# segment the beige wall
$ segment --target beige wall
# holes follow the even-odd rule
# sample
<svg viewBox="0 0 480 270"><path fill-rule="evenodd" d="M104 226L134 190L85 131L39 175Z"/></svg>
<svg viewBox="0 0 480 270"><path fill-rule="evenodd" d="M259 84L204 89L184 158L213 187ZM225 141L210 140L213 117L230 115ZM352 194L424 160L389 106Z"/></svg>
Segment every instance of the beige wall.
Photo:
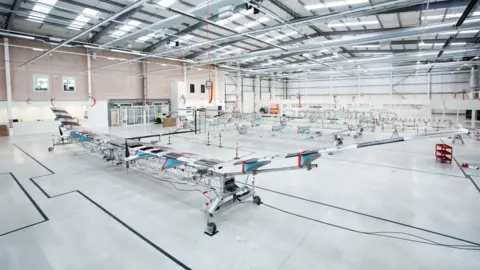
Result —
<svg viewBox="0 0 480 270"><path fill-rule="evenodd" d="M10 39L11 74L12 82L12 97L14 101L25 101L28 97L33 101L49 101L52 96L57 101L86 101L88 97L87 74L87 53L85 48L79 48L63 47L47 56L43 57L27 67L17 67L42 53L31 48L51 49L53 45L41 42L19 39ZM94 97L99 101L113 99L142 99L141 62L134 62L107 67L109 65L136 58L136 56L102 51L97 53L97 57L91 61L92 69L92 89ZM146 66L148 72L147 77L147 99L170 99L171 81L183 81L183 72L182 63L174 61L154 59L149 59ZM205 83L209 76L208 70L203 66L201 70L193 69L187 71L187 100L208 100L208 93L200 94L200 85ZM49 75L49 92L34 92L34 74L42 74ZM6 100L6 88L4 62L4 54L0 51L0 100ZM64 92L62 88L62 76L74 76L76 80L76 92ZM223 101L223 78L219 72L218 83L215 87L218 99ZM195 93L191 94L188 87L191 83L195 84ZM161 71L166 69L175 69L167 72ZM213 70L210 78L214 80ZM100 67L106 67L101 69L95 70Z"/></svg>
<svg viewBox="0 0 480 270"><path fill-rule="evenodd" d="M131 63L121 64L97 70L93 70L92 75L92 85L93 93L97 100L122 99L139 99L142 97L141 80L141 62L129 62ZM92 69L125 61L125 59L133 59L133 56L129 56L124 54L109 53L103 52L98 54L96 59L91 61ZM97 57L99 56L113 58L122 60L110 60L106 58Z"/></svg>
<svg viewBox="0 0 480 270"><path fill-rule="evenodd" d="M88 95L86 74L78 74L87 69L86 62L86 57L82 49L72 48L62 48L62 51L69 53L54 52L47 56L41 58L32 64L18 68L22 64L31 59L41 54L42 52L32 50L30 47L48 49L53 46L33 41L16 40L12 40L10 49L12 95L13 101L23 101L29 98L33 101L48 101L53 96L55 100L70 101L87 100ZM49 75L49 92L44 92L34 91L33 87L34 83L34 74L42 74ZM76 78L76 88L75 92L64 92L62 88L62 76L72 76Z"/></svg>

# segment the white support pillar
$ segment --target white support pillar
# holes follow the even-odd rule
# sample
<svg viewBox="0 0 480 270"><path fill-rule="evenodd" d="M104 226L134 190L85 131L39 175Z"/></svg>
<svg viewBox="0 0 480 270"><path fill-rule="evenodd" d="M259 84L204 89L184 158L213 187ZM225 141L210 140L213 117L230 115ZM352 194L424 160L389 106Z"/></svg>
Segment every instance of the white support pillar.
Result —
<svg viewBox="0 0 480 270"><path fill-rule="evenodd" d="M5 67L6 83L7 99L7 116L9 123L9 133L11 137L13 134L13 122L12 101L12 93L11 82L10 65L9 44L8 38L4 37L4 45Z"/></svg>
<svg viewBox="0 0 480 270"><path fill-rule="evenodd" d="M390 110L392 110L393 104L393 100L392 96L393 90L393 72L391 72L390 75Z"/></svg>
<svg viewBox="0 0 480 270"><path fill-rule="evenodd" d="M305 101L307 100L308 96L308 76L306 73L305 75L304 87L305 93Z"/></svg>
<svg viewBox="0 0 480 270"><path fill-rule="evenodd" d="M331 70L330 68L329 84L329 96L330 100L329 103L327 104L331 104L330 101L331 103L333 98L332 95L332 79ZM332 108L332 106L329 106L329 108ZM335 107L335 104L334 105Z"/></svg>
<svg viewBox="0 0 480 270"><path fill-rule="evenodd" d="M236 96L236 104L235 108L237 111L239 110L243 113L243 100L241 100L243 87L241 80L241 76L239 64L237 64L237 68L236 83L236 92L235 90ZM238 103L242 102L241 104Z"/></svg>
<svg viewBox="0 0 480 270"><path fill-rule="evenodd" d="M361 74L358 74L357 92L357 108L360 108L360 93L361 89L360 85L361 81Z"/></svg>
<svg viewBox="0 0 480 270"><path fill-rule="evenodd" d="M215 65L214 72L214 101L214 105L217 109L217 102L219 89L218 76L218 69ZM222 107L222 109L226 109L224 108Z"/></svg>
<svg viewBox="0 0 480 270"><path fill-rule="evenodd" d="M89 102L92 102L93 97L92 86L92 82L91 65L91 56L89 51L87 51L87 82L88 96Z"/></svg>
<svg viewBox="0 0 480 270"><path fill-rule="evenodd" d="M186 94L189 93L189 86L187 84L187 66L185 62L183 65L183 78L184 88L184 92L185 98L187 101L188 103L188 99L186 99Z"/></svg>
<svg viewBox="0 0 480 270"><path fill-rule="evenodd" d="M459 111L457 108L456 113L456 124L459 125Z"/></svg>

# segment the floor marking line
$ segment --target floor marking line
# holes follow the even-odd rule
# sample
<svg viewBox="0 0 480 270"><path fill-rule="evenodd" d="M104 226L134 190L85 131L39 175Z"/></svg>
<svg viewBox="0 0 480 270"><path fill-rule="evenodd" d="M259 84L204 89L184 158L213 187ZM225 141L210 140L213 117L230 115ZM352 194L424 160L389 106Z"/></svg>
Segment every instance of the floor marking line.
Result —
<svg viewBox="0 0 480 270"><path fill-rule="evenodd" d="M50 175L43 175L35 177L30 177L29 180L49 199L54 198L73 193L78 193L102 211L131 232L162 254L182 268L190 270L191 268L186 265L163 249L158 246L150 240L138 232L123 221L107 210L98 203L80 191L76 190L70 191L52 196L47 193L34 179L35 178L54 175L54 172L39 161L34 158L21 148L14 144L14 146L20 150L35 161L40 165L51 173ZM47 216L41 211L42 215L47 219L41 222L45 222L49 220ZM20 186L19 181L15 179ZM31 198L28 194L27 197ZM26 192L23 188L22 189Z"/></svg>
<svg viewBox="0 0 480 270"><path fill-rule="evenodd" d="M453 236L415 226L380 217L356 211L338 206L333 205L301 197L269 189L260 187L257 185L254 187L256 188L274 193L285 196L317 204L348 212L375 219L394 224L425 232L441 236L459 241L480 246L480 243L478 243Z"/></svg>
<svg viewBox="0 0 480 270"><path fill-rule="evenodd" d="M43 164L36 159L25 151L15 144L12 145L14 146L18 149L24 153L40 165L52 174L54 174L54 172Z"/></svg>
<svg viewBox="0 0 480 270"><path fill-rule="evenodd" d="M27 197L39 213L42 216L43 220L29 225L24 226L8 232L1 234L0 233L0 237L19 231L36 225L40 224L44 222L49 221L48 217L46 215L36 202L30 195L19 181L12 172L8 172L10 173L4 173L0 174L0 175L4 175L9 174L16 183Z"/></svg>
<svg viewBox="0 0 480 270"><path fill-rule="evenodd" d="M47 220L43 220L38 222L19 228L2 234L0 234L0 237L2 237L12 233L26 229L40 224L49 221Z"/></svg>

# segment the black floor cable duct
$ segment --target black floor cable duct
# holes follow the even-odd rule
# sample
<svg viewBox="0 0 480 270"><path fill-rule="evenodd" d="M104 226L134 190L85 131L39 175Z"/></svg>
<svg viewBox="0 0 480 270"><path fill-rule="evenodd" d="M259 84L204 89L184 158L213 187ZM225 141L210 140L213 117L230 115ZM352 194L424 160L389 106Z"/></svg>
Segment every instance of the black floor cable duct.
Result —
<svg viewBox="0 0 480 270"><path fill-rule="evenodd" d="M468 245L451 245L438 243L434 241L430 240L411 234L400 232L388 232L391 234L399 234L410 235L414 237L426 240L433 244L441 246L452 247L457 247L478 248L480 251L480 244L472 241L463 239L453 236L418 227L372 215L355 211L337 206L316 201L281 192L256 186L254 188L274 193L280 195L324 206L348 212L375 219L394 224L436 235L462 242L470 244ZM266 204L262 202L262 204L270 208L289 214L321 223L326 225L330 225L339 228L344 228L342 226L324 222L311 218L290 212L274 206ZM353 229L345 228L348 230L365 234L374 234L367 232L357 231ZM387 236L390 238L398 238L400 237ZM406 239L400 238L400 240L409 240L411 239ZM244 184L242 181L238 183ZM379 232L374 233L379 235ZM411 241L415 242L415 240L411 240ZM254 185L246 184L252 186Z"/></svg>
<svg viewBox="0 0 480 270"><path fill-rule="evenodd" d="M50 199L65 195L72 193L76 193L80 195L90 202L102 211L135 235L152 247L169 259L175 263L180 267L184 269L192 269L186 265L182 262L157 245L134 229L103 207L98 203L89 197L79 190L74 190L59 194L55 195L50 195L33 179L43 177L50 176L55 174L54 172L17 145L13 144L13 145L49 172L49 174L28 178L48 199ZM45 215L46 220L36 224L29 225L28 227L42 223L48 221L48 217Z"/></svg>
<svg viewBox="0 0 480 270"><path fill-rule="evenodd" d="M357 230L339 225L323 221L291 212L262 202L262 205L275 210L294 216L304 219L312 221L325 225L348 231L360 234L382 237L390 238L400 240L411 242L419 243L429 245L439 246L457 249L466 250L471 250L480 251L480 245L475 244L473 245L452 245L440 243L435 241L431 240L412 234L401 232L391 232L387 231L373 232L369 232ZM396 234L410 236L422 240L414 240L402 237L393 236L390 234Z"/></svg>

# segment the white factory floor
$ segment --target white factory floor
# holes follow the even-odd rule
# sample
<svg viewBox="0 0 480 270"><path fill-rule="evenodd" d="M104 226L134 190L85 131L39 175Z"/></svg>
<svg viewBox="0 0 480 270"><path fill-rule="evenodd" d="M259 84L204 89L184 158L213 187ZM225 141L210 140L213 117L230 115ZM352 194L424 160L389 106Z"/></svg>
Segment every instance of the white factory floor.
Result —
<svg viewBox="0 0 480 270"><path fill-rule="evenodd" d="M256 176L257 192L265 205L240 204L215 219L219 232L212 237L205 235L204 198L198 193L177 190L167 183L156 181L130 170L107 163L97 156L71 154L81 149L74 145L58 147L52 152L46 151L51 142L47 135L17 137L11 140L0 138L0 207L0 270L133 269L300 269L400 269L480 269L480 250L465 250L472 247L480 249L480 217L477 212L480 199L480 172L469 169L462 170L457 163L441 164L435 161L434 147L441 139L428 139L347 151L320 158L316 169L271 173ZM212 146L206 146L206 135L183 134L171 137L172 148L230 161L235 155L234 144L239 143L239 156L246 158L328 146L326 141L291 138L265 138L241 136L227 131L222 136L223 149L218 147L220 137L211 134ZM480 142L465 137L465 145L454 144L454 156L458 162L480 163ZM113 128L108 132L125 136L160 133L157 127L138 127L129 129ZM374 133L366 132L361 140L389 138L392 134L378 130ZM295 165L296 159L279 161L277 165ZM379 236L383 235L431 243L427 244ZM354 143L353 138L346 138L345 143Z"/></svg>

